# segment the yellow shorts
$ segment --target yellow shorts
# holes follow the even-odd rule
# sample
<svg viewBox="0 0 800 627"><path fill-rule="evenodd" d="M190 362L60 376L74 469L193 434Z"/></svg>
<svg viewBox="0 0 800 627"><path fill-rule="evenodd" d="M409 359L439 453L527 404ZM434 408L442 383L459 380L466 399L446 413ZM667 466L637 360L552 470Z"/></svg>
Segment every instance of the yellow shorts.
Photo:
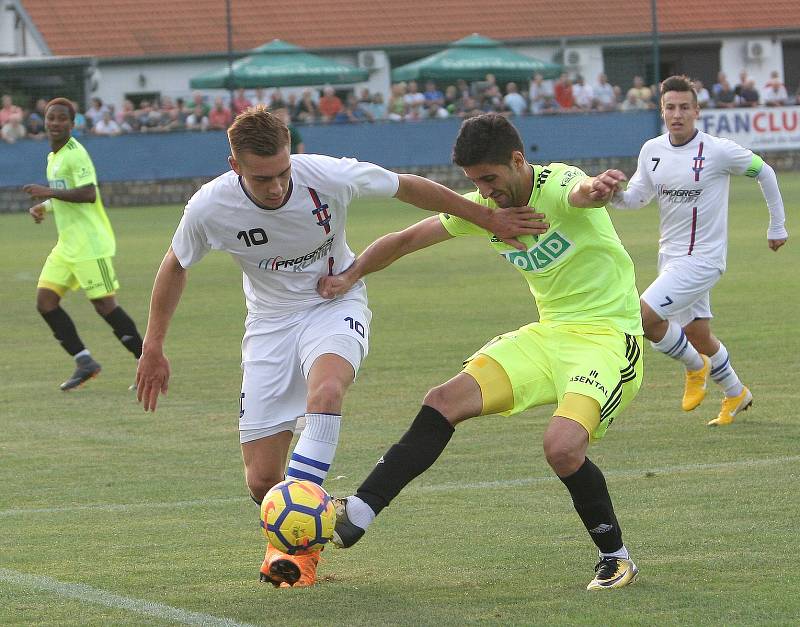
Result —
<svg viewBox="0 0 800 627"><path fill-rule="evenodd" d="M66 260L57 253L51 252L48 256L40 274L37 287L49 289L63 296L67 290L83 289L89 299L93 300L114 294L120 288L113 265L111 257L72 262Z"/></svg>
<svg viewBox="0 0 800 627"><path fill-rule="evenodd" d="M614 419L638 393L643 377L643 361L641 357L642 336L632 336L612 329L589 325L562 325L556 326L534 323L493 339L468 359L465 365L482 354L492 358L504 369L513 392L513 406L502 415L512 415L529 408L551 404L562 404L565 394L575 394L594 399L600 407L599 424L584 424L584 417L569 410L574 403L564 404L564 411L555 413L577 421L585 426L593 441L600 439Z"/></svg>

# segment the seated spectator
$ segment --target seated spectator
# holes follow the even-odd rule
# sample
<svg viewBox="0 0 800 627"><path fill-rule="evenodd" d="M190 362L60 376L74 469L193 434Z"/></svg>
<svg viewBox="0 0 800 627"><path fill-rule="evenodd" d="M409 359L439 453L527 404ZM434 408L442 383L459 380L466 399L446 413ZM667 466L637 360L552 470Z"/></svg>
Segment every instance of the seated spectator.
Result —
<svg viewBox="0 0 800 627"><path fill-rule="evenodd" d="M738 105L741 107L754 107L758 106L760 99L760 95L755 86L755 80L749 79L742 87L740 92Z"/></svg>
<svg viewBox="0 0 800 627"><path fill-rule="evenodd" d="M433 119L444 119L450 117L450 114L447 109L440 105L435 102L430 103L426 110L428 118Z"/></svg>
<svg viewBox="0 0 800 627"><path fill-rule="evenodd" d="M543 102L546 96L554 96L552 81L544 79L542 74L536 73L529 86L529 90L528 97L530 105L530 112L536 114L541 112Z"/></svg>
<svg viewBox="0 0 800 627"><path fill-rule="evenodd" d="M519 93L517 84L513 82L506 83L506 93L503 99L503 106L505 110L509 111L516 116L523 116L527 110L528 104L523 95Z"/></svg>
<svg viewBox="0 0 800 627"><path fill-rule="evenodd" d="M269 108L272 111L279 109L287 108L288 104L279 88L276 88L272 93L270 97Z"/></svg>
<svg viewBox="0 0 800 627"><path fill-rule="evenodd" d="M366 113L360 106L358 100L354 94L349 94L342 108L334 117L332 121L335 123L352 123L370 121Z"/></svg>
<svg viewBox="0 0 800 627"><path fill-rule="evenodd" d="M104 110L101 118L97 120L92 129L92 134L103 136L112 136L121 134L122 131L120 126L113 117L110 110Z"/></svg>
<svg viewBox="0 0 800 627"><path fill-rule="evenodd" d="M431 104L435 103L441 108L444 104L444 95L437 87L435 81L427 81L423 95L425 104L429 109Z"/></svg>
<svg viewBox="0 0 800 627"><path fill-rule="evenodd" d="M376 121L381 121L387 119L387 107L384 101L383 93L379 92L375 92L371 98L371 102L364 105L365 110L367 110L372 119Z"/></svg>
<svg viewBox="0 0 800 627"><path fill-rule="evenodd" d="M302 93L301 98L295 108L293 116L298 122L310 124L316 122L319 116L318 106L314 99L313 94L311 89L305 89Z"/></svg>
<svg viewBox="0 0 800 627"><path fill-rule="evenodd" d="M541 103L538 113L543 114L551 114L558 113L560 109L559 105L555 98L553 94L545 94Z"/></svg>
<svg viewBox="0 0 800 627"><path fill-rule="evenodd" d="M772 71L770 80L765 84L764 93L764 104L767 106L784 106L789 104L789 97L785 86L781 80L778 71Z"/></svg>
<svg viewBox="0 0 800 627"><path fill-rule="evenodd" d="M625 112L641 110L647 110L649 107L649 103L641 99L633 91L629 90L625 100L620 104L620 110Z"/></svg>
<svg viewBox="0 0 800 627"><path fill-rule="evenodd" d="M606 74L602 73L598 75L598 80L593 90L595 106L599 111L611 111L617 109L618 105L617 98L614 88L607 80Z"/></svg>
<svg viewBox="0 0 800 627"><path fill-rule="evenodd" d="M721 80L720 86L716 93L714 100L715 107L720 108L732 108L736 106L736 96L734 90L730 85L728 81L723 77Z"/></svg>
<svg viewBox="0 0 800 627"><path fill-rule="evenodd" d="M186 118L186 126L187 130L198 131L206 131L209 126L209 118L205 115L202 104L196 104L193 109L192 113Z"/></svg>
<svg viewBox="0 0 800 627"><path fill-rule="evenodd" d="M232 114L230 109L226 107L222 97L219 96L214 99L214 105L208 114L209 129L214 130L225 130L232 124L233 120Z"/></svg>
<svg viewBox="0 0 800 627"><path fill-rule="evenodd" d="M458 107L455 113L455 116L461 118L467 118L482 114L483 112L479 107L478 102L472 96L466 96L461 99Z"/></svg>
<svg viewBox="0 0 800 627"><path fill-rule="evenodd" d="M724 72L719 71L717 75L717 79L712 87L711 94L712 100L716 103L719 93L722 88L722 83L727 80Z"/></svg>
<svg viewBox="0 0 800 627"><path fill-rule="evenodd" d="M246 97L244 88L239 88L236 92L235 96L231 102L231 109L233 117L235 117L252 106L251 101Z"/></svg>
<svg viewBox="0 0 800 627"><path fill-rule="evenodd" d="M323 95L319 98L318 108L322 122L331 122L344 107L342 100L337 96L333 87L329 85L323 88Z"/></svg>
<svg viewBox="0 0 800 627"><path fill-rule="evenodd" d="M289 131L290 137L290 154L296 154L305 153L305 148L302 136L292 123L291 117L288 109L285 108L281 109L273 110L273 114L279 117L286 125Z"/></svg>
<svg viewBox="0 0 800 627"><path fill-rule="evenodd" d="M576 109L583 111L589 111L593 108L594 98L594 94L592 88L588 85L585 84L584 79L581 75L576 76L574 84L572 86L572 93Z"/></svg>
<svg viewBox="0 0 800 627"><path fill-rule="evenodd" d="M737 97L737 102L741 95L741 92L745 85L748 81L748 75L746 70L741 70L739 77L739 81L734 87L734 92Z"/></svg>
<svg viewBox="0 0 800 627"><path fill-rule="evenodd" d="M495 84L491 84L486 89L482 91L479 102L479 108L485 112L502 112L504 108L503 103L503 99L499 87Z"/></svg>
<svg viewBox="0 0 800 627"><path fill-rule="evenodd" d="M24 124L26 132L26 137L30 139L42 139L46 137L46 134L44 122L44 118L35 110L28 114L25 118Z"/></svg>
<svg viewBox="0 0 800 627"><path fill-rule="evenodd" d="M12 114L2 126L0 129L0 135L5 143L14 143L19 140L25 138L26 134L26 130L23 121L23 116L20 108L20 114Z"/></svg>
<svg viewBox="0 0 800 627"><path fill-rule="evenodd" d="M404 120L407 111L407 107L405 99L406 86L403 82L392 84L391 93L387 107L388 112L387 115L388 119L394 121L400 121Z"/></svg>
<svg viewBox="0 0 800 627"><path fill-rule="evenodd" d="M157 131L160 123L161 116L159 110L148 100L142 100L139 105L139 107L135 113L139 127L139 132L148 132Z"/></svg>
<svg viewBox="0 0 800 627"><path fill-rule="evenodd" d="M200 92L196 91L192 93L192 101L187 107L193 112L198 105L202 108L203 116L207 116L210 110L210 106L206 102L205 95Z"/></svg>
<svg viewBox="0 0 800 627"><path fill-rule="evenodd" d="M136 111L132 101L126 99L123 103L121 111L117 114L117 121L121 131L127 133L138 132L140 125Z"/></svg>
<svg viewBox="0 0 800 627"><path fill-rule="evenodd" d="M263 105L269 107L269 98L265 93L263 88L256 88L255 90L253 99L251 101L251 106Z"/></svg>
<svg viewBox="0 0 800 627"><path fill-rule="evenodd" d="M21 120L23 117L23 110L18 106L13 104L12 96L8 95L3 95L1 100L2 104L0 108L0 127L4 126L13 116L19 116Z"/></svg>
<svg viewBox="0 0 800 627"><path fill-rule="evenodd" d="M457 104L460 98L457 87L451 84L446 87L444 94L444 102L443 106L447 109L450 114L453 114L457 108Z"/></svg>
<svg viewBox="0 0 800 627"><path fill-rule="evenodd" d="M560 110L566 112L574 110L575 105L572 87L572 83L567 73L564 71L554 85L554 96Z"/></svg>
<svg viewBox="0 0 800 627"><path fill-rule="evenodd" d="M87 130L87 123L86 118L80 110L79 105L77 101L72 102L75 112L75 117L73 126L72 131L72 135L77 137L83 135Z"/></svg>
<svg viewBox="0 0 800 627"><path fill-rule="evenodd" d="M697 96L697 100L698 106L702 109L707 108L713 105L709 92L704 86L701 80L695 80L693 84Z"/></svg>
<svg viewBox="0 0 800 627"><path fill-rule="evenodd" d="M630 110L635 109L639 110L653 108L653 92L649 87L645 86L642 76L634 76L633 85L628 91L626 95L626 100L622 104L628 103L624 110Z"/></svg>

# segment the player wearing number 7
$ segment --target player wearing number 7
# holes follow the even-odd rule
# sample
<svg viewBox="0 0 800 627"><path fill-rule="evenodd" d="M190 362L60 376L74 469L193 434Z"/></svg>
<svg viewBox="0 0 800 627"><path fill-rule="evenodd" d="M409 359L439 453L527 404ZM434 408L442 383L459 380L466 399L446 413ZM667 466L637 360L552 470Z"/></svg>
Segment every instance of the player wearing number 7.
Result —
<svg viewBox="0 0 800 627"><path fill-rule="evenodd" d="M260 503L268 490L286 476L322 483L334 458L338 440L343 398L368 351L370 315L364 283L360 281L334 302L323 298L315 291L319 278L345 270L355 259L345 240L346 213L352 200L362 197L394 197L427 210L445 209L485 228L513 246L525 248L514 236L541 234L548 227L536 219L543 217L525 206L498 212L464 198L439 184L414 175L399 175L373 164L319 155L290 155L290 135L285 123L261 106L241 113L228 130L231 170L203 186L190 200L155 279L147 329L137 375L137 397L146 410L155 411L159 394L166 393L171 369L163 350L167 329L187 282L187 270L212 249L227 251L242 267L244 292L248 310L242 347L243 376L239 422L240 438L247 485L254 501ZM289 556L269 547L261 569L261 579L277 585L314 584L318 554ZM305 416L305 426L285 469L289 446L300 416Z"/></svg>
<svg viewBox="0 0 800 627"><path fill-rule="evenodd" d="M750 407L753 397L749 389L742 384L732 366L727 348L711 332L710 292L726 268L729 181L731 174L747 176L758 180L771 216L766 238L769 248L775 252L787 242L788 234L784 226L784 207L774 170L757 155L732 141L712 136L695 128L700 111L690 78L674 75L663 82L661 88L661 111L668 132L645 143L639 156L637 169L625 191L616 191L609 205L621 209L639 209L656 196L660 212L659 276L641 295L643 330L655 349L683 363L686 369L683 409L690 412L704 400L709 376L722 387L725 395L719 414L708 425L726 425L732 423L736 414Z"/></svg>

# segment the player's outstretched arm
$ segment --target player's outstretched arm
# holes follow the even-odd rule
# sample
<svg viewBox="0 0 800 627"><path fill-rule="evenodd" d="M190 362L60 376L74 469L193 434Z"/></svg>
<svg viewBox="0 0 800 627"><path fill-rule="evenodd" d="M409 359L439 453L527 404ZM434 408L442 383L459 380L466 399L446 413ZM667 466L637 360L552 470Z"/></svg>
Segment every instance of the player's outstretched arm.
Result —
<svg viewBox="0 0 800 627"><path fill-rule="evenodd" d="M170 373L169 362L163 352L164 343L169 324L179 302L187 280L187 272L180 264L170 246L163 260L156 276L152 293L147 328L143 342L143 348L136 374L137 400L142 403L145 411L151 410L155 413L159 394L167 392Z"/></svg>
<svg viewBox="0 0 800 627"><path fill-rule="evenodd" d="M365 250L348 269L339 275L322 277L318 283L317 290L323 298L333 298L347 292L354 283L366 275L384 268L403 256L416 251L447 240L452 237L443 226L438 216L432 216L398 232L390 233L381 237L368 246Z"/></svg>
<svg viewBox="0 0 800 627"><path fill-rule="evenodd" d="M80 203L93 203L96 199L96 187L92 184L72 189L56 189L37 184L28 184L23 187L23 191L36 200L44 200L53 198L67 202Z"/></svg>
<svg viewBox="0 0 800 627"><path fill-rule="evenodd" d="M395 197L402 201L430 211L446 212L469 221L485 229L503 241L520 250L526 250L527 247L515 238L522 235L540 235L547 231L549 225L541 221L545 216L529 206L500 209L492 209L469 200L444 186L419 176L401 173L399 187Z"/></svg>
<svg viewBox="0 0 800 627"><path fill-rule="evenodd" d="M619 191L621 184L628 179L620 170L609 169L595 177L586 177L573 187L569 195L569 201L572 206L586 208L601 207L607 204L615 193Z"/></svg>

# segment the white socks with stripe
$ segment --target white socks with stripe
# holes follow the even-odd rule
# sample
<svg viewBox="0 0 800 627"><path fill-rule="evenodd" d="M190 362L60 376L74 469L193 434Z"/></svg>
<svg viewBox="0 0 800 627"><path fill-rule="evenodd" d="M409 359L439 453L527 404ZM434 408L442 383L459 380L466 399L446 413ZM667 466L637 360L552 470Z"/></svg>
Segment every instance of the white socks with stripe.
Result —
<svg viewBox="0 0 800 627"><path fill-rule="evenodd" d="M742 393L744 387L734 370L730 364L729 355L725 346L720 341L720 348L714 355L710 356L711 366L711 370L710 375L713 380L722 387L727 397L735 397Z"/></svg>
<svg viewBox="0 0 800 627"><path fill-rule="evenodd" d="M291 478L311 481L319 485L324 481L335 455L338 441L341 419L341 415L327 414L313 414L309 413L305 415L306 425L291 455L286 473L287 479Z"/></svg>
<svg viewBox="0 0 800 627"><path fill-rule="evenodd" d="M683 330L677 323L670 320L668 330L660 342L651 342L652 347L666 355L683 363L687 370L694 371L701 369L704 363L699 353L687 339Z"/></svg>

